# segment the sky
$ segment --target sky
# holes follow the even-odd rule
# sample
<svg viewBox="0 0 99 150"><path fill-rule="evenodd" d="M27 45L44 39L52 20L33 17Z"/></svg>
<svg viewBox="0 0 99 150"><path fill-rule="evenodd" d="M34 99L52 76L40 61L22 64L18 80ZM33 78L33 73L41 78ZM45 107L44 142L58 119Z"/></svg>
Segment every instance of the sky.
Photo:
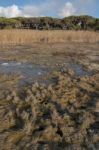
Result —
<svg viewBox="0 0 99 150"><path fill-rule="evenodd" d="M45 16L61 18L67 17L73 15L88 15L99 18L99 0L0 0L0 17L6 17L8 18L21 16L26 17L32 17Z"/></svg>

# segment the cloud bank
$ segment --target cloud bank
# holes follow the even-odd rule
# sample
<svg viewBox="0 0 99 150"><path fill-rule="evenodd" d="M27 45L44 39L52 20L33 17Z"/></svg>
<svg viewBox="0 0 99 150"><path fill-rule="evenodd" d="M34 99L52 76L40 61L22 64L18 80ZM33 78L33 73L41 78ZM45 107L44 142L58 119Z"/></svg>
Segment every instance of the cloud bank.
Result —
<svg viewBox="0 0 99 150"><path fill-rule="evenodd" d="M6 7L4 7L0 6L0 16L3 17L9 17L7 18L22 16L26 17L30 17L35 16L33 17L42 16L48 16L61 17L65 17L73 15L81 15L85 14L92 15L93 11L95 10L96 2L98 0L68 0L70 1L64 0L45 0L47 1L40 3L42 4L36 5L28 5L22 6L20 7L14 4L10 6Z"/></svg>
<svg viewBox="0 0 99 150"><path fill-rule="evenodd" d="M61 11L60 10L59 16L61 17L65 17L70 16L76 13L76 9L71 2L66 2L65 5Z"/></svg>
<svg viewBox="0 0 99 150"><path fill-rule="evenodd" d="M4 7L0 7L0 16L3 17L1 16L6 17L16 17L21 15L21 10L19 9L17 5L11 5L13 6Z"/></svg>

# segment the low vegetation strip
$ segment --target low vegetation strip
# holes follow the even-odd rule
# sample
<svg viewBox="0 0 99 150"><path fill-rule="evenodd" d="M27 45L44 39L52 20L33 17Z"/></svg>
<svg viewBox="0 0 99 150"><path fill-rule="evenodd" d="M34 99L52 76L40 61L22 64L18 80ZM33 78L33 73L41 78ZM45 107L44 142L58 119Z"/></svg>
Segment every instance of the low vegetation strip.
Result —
<svg viewBox="0 0 99 150"><path fill-rule="evenodd" d="M63 31L59 30L51 31L46 31L30 30L1 30L0 33L0 44L24 44L41 43L56 43L73 42L91 42L89 43L99 42L99 34L98 32L88 31Z"/></svg>
<svg viewBox="0 0 99 150"><path fill-rule="evenodd" d="M36 150L41 149L55 150L58 149L62 150L65 149L77 149L81 150L92 149L99 150L99 122L98 118L99 114L99 100L98 102L99 95L98 90L99 92L99 85L97 84L99 80L99 74L89 77L76 77L71 74L70 76L69 72L63 73L59 72L55 72L52 76L53 80L55 81L53 85L46 86L44 85L40 85L36 83L28 87L25 87L23 90L17 91L6 90L2 93L1 91L0 102L0 146L2 149L9 150L19 149L23 148L31 150L36 149Z"/></svg>
<svg viewBox="0 0 99 150"><path fill-rule="evenodd" d="M41 30L95 30L93 31L99 30L99 20L98 18L94 18L90 16L69 16L71 17L62 18L62 19L47 17L28 18L19 17L15 18L7 18L1 17L0 20L0 29L31 29L38 30L36 29Z"/></svg>

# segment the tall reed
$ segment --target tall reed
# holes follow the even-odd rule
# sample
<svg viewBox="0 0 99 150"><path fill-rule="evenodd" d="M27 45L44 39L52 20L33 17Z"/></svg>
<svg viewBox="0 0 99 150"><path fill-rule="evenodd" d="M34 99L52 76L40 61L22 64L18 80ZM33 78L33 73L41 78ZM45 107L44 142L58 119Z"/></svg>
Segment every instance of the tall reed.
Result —
<svg viewBox="0 0 99 150"><path fill-rule="evenodd" d="M41 43L54 43L71 42L89 42L93 43L95 42L99 42L99 34L98 32L84 31L63 31L59 30L51 31L46 31L30 30L1 30L0 33L0 44L24 44Z"/></svg>

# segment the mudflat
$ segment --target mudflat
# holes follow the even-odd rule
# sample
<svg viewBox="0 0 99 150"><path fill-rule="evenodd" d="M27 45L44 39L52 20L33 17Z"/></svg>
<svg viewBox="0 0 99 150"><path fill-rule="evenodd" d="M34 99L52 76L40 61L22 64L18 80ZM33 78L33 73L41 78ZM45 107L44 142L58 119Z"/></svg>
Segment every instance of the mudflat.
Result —
<svg viewBox="0 0 99 150"><path fill-rule="evenodd" d="M64 42L62 43L36 43L32 44L8 45L1 45L0 50L0 150L19 150L23 148L24 150L43 149L56 150L75 149L79 150L94 149L99 150L99 42L92 43L78 42Z"/></svg>

